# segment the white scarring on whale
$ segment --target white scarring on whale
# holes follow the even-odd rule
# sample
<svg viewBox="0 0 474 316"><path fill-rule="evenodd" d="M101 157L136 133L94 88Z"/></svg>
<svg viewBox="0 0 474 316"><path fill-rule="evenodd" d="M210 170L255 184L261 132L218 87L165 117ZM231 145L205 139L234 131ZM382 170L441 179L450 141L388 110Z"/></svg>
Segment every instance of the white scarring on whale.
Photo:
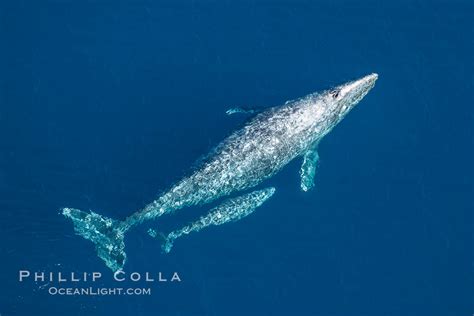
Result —
<svg viewBox="0 0 474 316"><path fill-rule="evenodd" d="M222 197L254 187L275 174L296 157L303 157L303 163L300 171L301 179L301 189L306 192L314 186L314 179L319 158L317 151L318 144L373 87L379 75L374 73L357 80L346 83L326 91L311 94L299 99L287 102L281 106L273 107L263 111L251 110L231 109L226 112L230 114L245 112L258 114L241 129L232 134L211 151L204 163L196 172L178 182L153 202L121 221L111 219L91 211L86 212L71 208L62 208L62 214L73 221L75 232L85 238L94 242L99 257L114 271L122 269L126 261L124 234L132 227L148 220L153 220L164 214L186 207L208 203ZM262 200L262 194L247 194L246 204L233 210L229 207L237 198L228 199L212 210L211 214L220 207L226 217L220 224L241 218L252 212L273 194L274 188L267 188L271 193Z"/></svg>

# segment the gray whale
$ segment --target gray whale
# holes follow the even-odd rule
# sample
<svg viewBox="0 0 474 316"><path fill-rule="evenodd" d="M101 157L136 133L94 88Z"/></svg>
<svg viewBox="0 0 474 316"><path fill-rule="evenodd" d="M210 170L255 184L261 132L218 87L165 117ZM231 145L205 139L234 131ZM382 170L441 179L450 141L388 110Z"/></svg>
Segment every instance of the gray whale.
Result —
<svg viewBox="0 0 474 316"><path fill-rule="evenodd" d="M87 212L72 208L62 208L62 214L73 221L75 232L94 243L99 256L113 272L122 269L126 260L124 234L132 227L146 221L155 219L164 214L194 205L202 205L227 196L253 188L274 175L295 158L302 157L303 161L300 172L301 178L301 189L306 192L312 188L319 158L317 148L320 140L334 128L345 116L374 86L378 77L375 73L318 93L313 93L296 100L288 101L283 105L261 110L230 109L225 113L232 115L236 113L247 112L256 115L241 129L236 131L218 145L207 157L202 166L193 173L179 181L155 200L122 221L111 219L91 211ZM245 203L236 203L238 197L225 200L223 204L225 210L219 223L223 223L236 218L241 218L262 204L275 192L275 188L266 188L271 194L246 194ZM236 209L230 209L228 205L236 205Z"/></svg>

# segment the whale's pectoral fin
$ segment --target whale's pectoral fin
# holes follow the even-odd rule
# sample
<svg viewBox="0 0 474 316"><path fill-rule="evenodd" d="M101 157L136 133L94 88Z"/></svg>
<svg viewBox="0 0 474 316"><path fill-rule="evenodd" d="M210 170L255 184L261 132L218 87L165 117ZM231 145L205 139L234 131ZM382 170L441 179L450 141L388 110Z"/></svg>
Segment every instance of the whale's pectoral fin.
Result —
<svg viewBox="0 0 474 316"><path fill-rule="evenodd" d="M242 114L252 114L262 112L263 110L262 108L246 107L232 107L234 108L229 108L226 112L227 115L231 115L239 113Z"/></svg>
<svg viewBox="0 0 474 316"><path fill-rule="evenodd" d="M314 180L318 165L319 161L319 155L315 146L306 152L303 158L303 161L300 172L301 180L301 189L306 192L310 190L314 185Z"/></svg>
<svg viewBox="0 0 474 316"><path fill-rule="evenodd" d="M180 237L188 234L194 231L196 232L201 230L206 227L220 225L239 220L251 214L256 208L260 206L274 194L275 188L272 187L255 191L238 197L227 199L223 203L212 209L211 209L209 213L201 217L197 220L181 228L171 232L167 236L159 233L152 229L147 230L149 235L162 241L162 248L163 252L168 253L171 249L175 240Z"/></svg>

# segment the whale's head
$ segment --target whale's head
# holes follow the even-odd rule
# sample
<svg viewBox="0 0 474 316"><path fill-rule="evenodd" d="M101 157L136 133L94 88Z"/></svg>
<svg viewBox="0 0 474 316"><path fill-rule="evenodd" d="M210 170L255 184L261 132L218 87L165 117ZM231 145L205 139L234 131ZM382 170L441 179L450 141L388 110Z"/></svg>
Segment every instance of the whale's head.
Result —
<svg viewBox="0 0 474 316"><path fill-rule="evenodd" d="M373 73L359 79L345 83L334 88L326 91L321 94L322 101L324 102L327 113L325 114L332 117L333 126L339 122L356 104L360 102L369 91L373 88L378 77L377 73Z"/></svg>

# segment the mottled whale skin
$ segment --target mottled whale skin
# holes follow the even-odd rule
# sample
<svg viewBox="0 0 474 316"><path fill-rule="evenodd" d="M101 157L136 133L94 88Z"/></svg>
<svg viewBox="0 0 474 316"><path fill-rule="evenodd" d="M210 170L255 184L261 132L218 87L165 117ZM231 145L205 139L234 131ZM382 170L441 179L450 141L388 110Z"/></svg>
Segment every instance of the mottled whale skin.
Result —
<svg viewBox="0 0 474 316"><path fill-rule="evenodd" d="M93 212L85 212L71 208L64 208L62 213L73 221L76 233L94 242L99 256L103 259L108 267L115 271L122 268L126 260L123 238L126 231L132 227L145 221L155 219L164 214L186 207L205 204L220 198L253 188L274 175L295 158L303 156L303 163L300 171L301 177L301 190L308 191L314 184L314 177L319 157L317 147L321 139L335 127L345 116L375 85L378 75L371 74L361 78L338 86L332 89L309 95L263 111L251 110L247 112L253 113L258 112L243 128L233 133L208 154L206 160L195 172L179 181L154 201L122 221L113 220ZM226 223L226 214L231 214L228 220L239 218L238 213L247 214L249 208L254 209L268 199L271 195L254 194L255 198L249 199L245 205L235 210L226 209L222 214ZM238 108L226 111L229 115L241 112ZM227 205L239 204L229 199L223 202Z"/></svg>

